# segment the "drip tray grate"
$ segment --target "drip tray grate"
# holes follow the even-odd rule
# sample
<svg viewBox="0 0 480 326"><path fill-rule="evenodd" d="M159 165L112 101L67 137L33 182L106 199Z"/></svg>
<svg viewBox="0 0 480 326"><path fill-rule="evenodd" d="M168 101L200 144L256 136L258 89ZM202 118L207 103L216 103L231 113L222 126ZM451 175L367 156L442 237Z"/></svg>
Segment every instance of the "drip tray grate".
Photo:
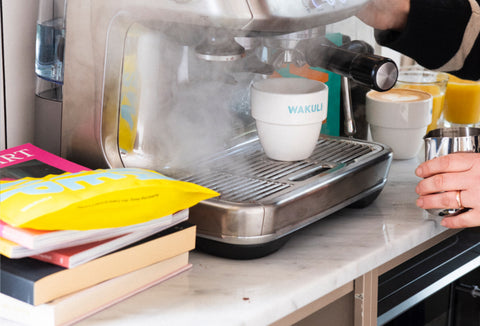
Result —
<svg viewBox="0 0 480 326"><path fill-rule="evenodd" d="M232 148L201 163L199 168L195 169L195 174L181 180L192 182L209 188L221 193L220 200L236 202L257 202L263 199L270 198L276 194L289 191L297 185L302 185L311 178L317 176L328 175L329 171L337 169L359 160L384 148L375 144L348 139L321 137L313 153L308 159L302 161L288 162L271 160L266 157L259 142L255 141Z"/></svg>
<svg viewBox="0 0 480 326"><path fill-rule="evenodd" d="M234 258L249 258L260 257L278 249L292 233L351 204L358 206L367 205L376 198L385 184L393 154L390 149L381 144L348 138L321 136L313 153L307 160L292 162L284 162L267 159L257 138L241 144L198 163L195 171L189 170L189 177L180 178L215 190L222 195L201 202L190 209L190 221L197 225L197 244L200 249L216 255Z"/></svg>

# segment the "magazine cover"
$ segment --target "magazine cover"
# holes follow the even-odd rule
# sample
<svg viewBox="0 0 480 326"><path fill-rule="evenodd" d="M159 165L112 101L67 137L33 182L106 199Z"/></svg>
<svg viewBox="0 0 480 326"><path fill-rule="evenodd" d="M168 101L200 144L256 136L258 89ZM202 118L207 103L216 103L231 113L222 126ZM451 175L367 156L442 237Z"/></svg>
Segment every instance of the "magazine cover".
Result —
<svg viewBox="0 0 480 326"><path fill-rule="evenodd" d="M25 144L1 151L0 152L0 180L13 180L28 177L40 178L49 174L61 174L67 171L72 173L77 172L90 170L90 169L69 161L58 156L43 150L31 144Z"/></svg>

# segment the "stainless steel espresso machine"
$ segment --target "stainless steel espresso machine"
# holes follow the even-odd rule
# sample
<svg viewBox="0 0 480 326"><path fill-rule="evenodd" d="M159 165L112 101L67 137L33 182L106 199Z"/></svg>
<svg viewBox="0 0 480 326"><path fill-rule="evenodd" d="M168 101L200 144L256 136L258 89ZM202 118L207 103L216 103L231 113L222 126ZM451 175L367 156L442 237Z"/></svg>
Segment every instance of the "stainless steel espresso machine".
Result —
<svg viewBox="0 0 480 326"><path fill-rule="evenodd" d="M218 191L222 196L198 204L190 210L190 221L197 225L197 248L217 255L241 259L264 256L280 248L295 231L349 205L365 206L375 199L385 184L391 160L391 150L383 145L353 138L322 135L312 156L305 161L283 162L270 160L263 154L249 110L249 87L256 79L269 78L283 65L320 67L341 75L345 86L351 80L377 90L387 90L394 85L397 75L396 65L390 59L374 55L371 47L361 42L347 40L343 46L334 45L325 36L325 25L350 17L367 0L67 0L65 13L64 72L61 135L61 155L92 168L111 167L138 167L152 169L182 180L191 181ZM353 136L355 132L348 95L348 87L343 88L348 135Z"/></svg>

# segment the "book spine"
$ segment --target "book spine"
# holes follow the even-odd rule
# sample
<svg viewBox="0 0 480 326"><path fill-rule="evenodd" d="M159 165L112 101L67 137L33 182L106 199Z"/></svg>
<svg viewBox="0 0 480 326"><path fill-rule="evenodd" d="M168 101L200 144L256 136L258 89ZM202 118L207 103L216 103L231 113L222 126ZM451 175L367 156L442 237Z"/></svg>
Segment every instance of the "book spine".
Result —
<svg viewBox="0 0 480 326"><path fill-rule="evenodd" d="M19 276L2 269L0 269L0 293L1 293L30 304L34 304L34 282L30 281ZM1 263L1 256L0 258L0 265Z"/></svg>
<svg viewBox="0 0 480 326"><path fill-rule="evenodd" d="M50 252L48 253L44 253L32 256L30 257L32 258L60 266L67 268L71 268L70 263L70 257L54 252Z"/></svg>
<svg viewBox="0 0 480 326"><path fill-rule="evenodd" d="M0 293L0 317L17 323L34 326L40 325L45 326L55 326L55 313L53 307L46 305L36 307L24 302L15 299ZM1 325L1 318L0 323Z"/></svg>
<svg viewBox="0 0 480 326"><path fill-rule="evenodd" d="M4 238L0 237L0 254L9 258L12 258L13 256L13 250L14 252L13 244L11 241L7 240ZM0 265L1 263L1 256L0 258Z"/></svg>
<svg viewBox="0 0 480 326"><path fill-rule="evenodd" d="M42 305L34 306L7 296L0 293L0 324L2 324L2 318L27 325L36 326L40 325L45 326L71 325L127 298L178 275L190 269L192 265L188 263L188 253L170 259L170 260L155 264L139 271L124 275L80 291L76 293Z"/></svg>
<svg viewBox="0 0 480 326"><path fill-rule="evenodd" d="M34 245L33 246L33 241L32 237L21 230L18 230L7 225L5 225L1 231L0 236L4 237L4 238L14 242L27 248L28 248L32 249Z"/></svg>

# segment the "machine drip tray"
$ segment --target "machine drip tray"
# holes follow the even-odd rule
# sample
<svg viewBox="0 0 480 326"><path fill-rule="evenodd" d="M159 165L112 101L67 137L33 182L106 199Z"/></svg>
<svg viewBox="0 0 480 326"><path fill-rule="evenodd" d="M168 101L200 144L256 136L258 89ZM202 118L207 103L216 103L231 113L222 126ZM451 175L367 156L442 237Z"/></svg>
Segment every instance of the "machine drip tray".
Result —
<svg viewBox="0 0 480 326"><path fill-rule="evenodd" d="M198 249L220 256L239 259L256 258L267 255L279 249L294 232L349 205L361 207L369 205L378 195L385 185L392 158L391 149L381 144L348 138L321 136L313 153L307 160L292 162L275 161L266 157L260 144L257 139L235 146L200 163L194 174L181 178L182 180L196 183L219 192L220 196L200 203L190 209L190 221L197 225Z"/></svg>

